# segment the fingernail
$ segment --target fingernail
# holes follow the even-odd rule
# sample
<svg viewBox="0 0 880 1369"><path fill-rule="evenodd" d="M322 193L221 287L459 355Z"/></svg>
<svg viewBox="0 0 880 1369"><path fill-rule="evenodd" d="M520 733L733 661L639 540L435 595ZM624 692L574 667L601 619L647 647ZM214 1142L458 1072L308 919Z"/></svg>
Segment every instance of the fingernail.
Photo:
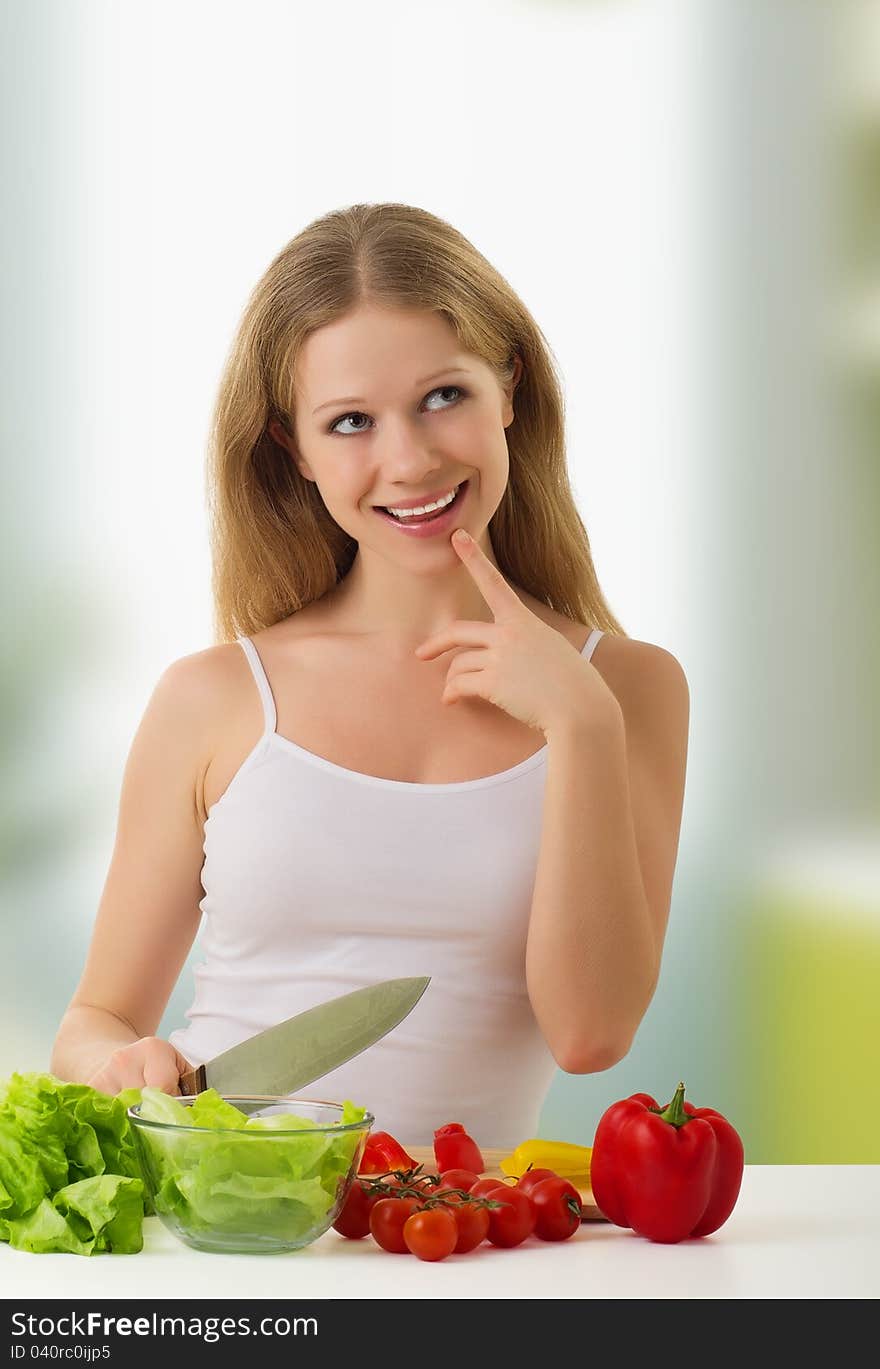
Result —
<svg viewBox="0 0 880 1369"><path fill-rule="evenodd" d="M459 527L452 535L454 540L457 539L460 543L464 544L468 543L472 540L469 533L465 530Z"/></svg>

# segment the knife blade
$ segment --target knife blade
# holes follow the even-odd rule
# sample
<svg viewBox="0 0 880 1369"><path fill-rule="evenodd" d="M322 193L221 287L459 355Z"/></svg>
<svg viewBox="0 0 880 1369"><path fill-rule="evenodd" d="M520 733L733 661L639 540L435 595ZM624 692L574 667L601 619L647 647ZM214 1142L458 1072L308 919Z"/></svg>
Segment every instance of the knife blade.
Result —
<svg viewBox="0 0 880 1369"><path fill-rule="evenodd" d="M340 1066L386 1035L408 1015L430 983L430 976L397 978L357 989L306 1010L251 1037L180 1076L180 1094L190 1097L210 1087L222 1094L257 1095L268 1094L289 1095Z"/></svg>

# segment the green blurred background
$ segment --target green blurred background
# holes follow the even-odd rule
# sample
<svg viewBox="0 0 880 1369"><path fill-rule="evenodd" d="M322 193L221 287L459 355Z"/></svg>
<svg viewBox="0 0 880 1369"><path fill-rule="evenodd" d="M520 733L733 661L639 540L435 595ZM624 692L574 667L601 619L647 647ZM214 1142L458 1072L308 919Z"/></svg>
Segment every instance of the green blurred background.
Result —
<svg viewBox="0 0 880 1369"><path fill-rule="evenodd" d="M400 199L434 210L462 229L518 289L550 341L565 379L571 472L604 590L630 635L667 646L686 667L692 706L688 785L661 984L628 1057L603 1075L557 1076L542 1115L542 1135L588 1143L607 1104L637 1089L667 1100L682 1078L693 1101L720 1109L740 1128L750 1163L880 1161L880 728L880 546L880 6L803 0L600 0L446 3L441 13L392 4L305 6L1 0L0 117L3 162L2 483L0 518L4 623L0 689L0 912L3 952L0 1072L47 1068L53 1035L80 973L113 842L119 787L128 746L155 681L170 661L211 644L209 566L202 488L206 428L221 364L248 292L279 248L313 217L343 203ZM190 1001L197 940L159 1031L178 1025Z"/></svg>

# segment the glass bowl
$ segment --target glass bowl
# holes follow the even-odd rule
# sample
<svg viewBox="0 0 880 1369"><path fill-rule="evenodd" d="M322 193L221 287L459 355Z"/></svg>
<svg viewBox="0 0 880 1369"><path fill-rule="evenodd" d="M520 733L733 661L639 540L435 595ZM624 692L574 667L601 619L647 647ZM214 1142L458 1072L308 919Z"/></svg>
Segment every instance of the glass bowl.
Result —
<svg viewBox="0 0 880 1369"><path fill-rule="evenodd" d="M225 1096L225 1100L248 1118L267 1118L267 1126L234 1125L227 1127L184 1125L141 1117L139 1104L128 1109L146 1190L158 1218L181 1241L197 1250L233 1253L273 1253L294 1250L310 1244L329 1229L341 1209L357 1170L374 1117L367 1111L361 1121L342 1125L342 1104L277 1096ZM187 1107L196 1099L179 1096L172 1101Z"/></svg>

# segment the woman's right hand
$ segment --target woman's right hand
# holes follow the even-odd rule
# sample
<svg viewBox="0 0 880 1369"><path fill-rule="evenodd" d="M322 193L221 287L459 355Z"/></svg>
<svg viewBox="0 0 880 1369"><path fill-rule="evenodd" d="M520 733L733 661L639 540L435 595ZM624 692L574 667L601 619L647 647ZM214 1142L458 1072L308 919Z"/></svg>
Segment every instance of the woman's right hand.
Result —
<svg viewBox="0 0 880 1369"><path fill-rule="evenodd" d="M115 1050L99 1069L86 1081L89 1086L107 1094L114 1095L127 1088L155 1087L170 1095L180 1095L179 1077L191 1068L191 1064L168 1042L156 1037L145 1037Z"/></svg>

